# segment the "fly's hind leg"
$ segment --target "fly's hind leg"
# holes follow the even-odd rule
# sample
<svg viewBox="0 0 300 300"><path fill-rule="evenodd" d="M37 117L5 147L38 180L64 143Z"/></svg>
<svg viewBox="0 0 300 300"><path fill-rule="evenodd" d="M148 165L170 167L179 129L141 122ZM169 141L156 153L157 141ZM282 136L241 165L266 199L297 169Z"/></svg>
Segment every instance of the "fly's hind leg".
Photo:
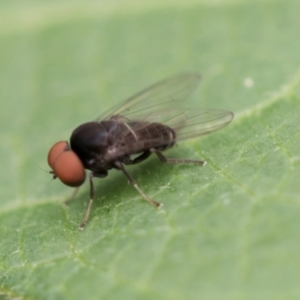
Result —
<svg viewBox="0 0 300 300"><path fill-rule="evenodd" d="M170 158L166 158L159 150L153 148L149 150L151 153L155 153L158 157L162 163L174 164L179 163L188 163L199 164L203 166L207 165L206 164L206 161L197 160L185 159Z"/></svg>
<svg viewBox="0 0 300 300"><path fill-rule="evenodd" d="M135 181L128 172L127 172L122 163L118 162L115 162L115 168L122 171L125 175L129 181L132 186L138 191L143 198L151 204L158 208L161 208L163 204L155 201L148 197L139 187Z"/></svg>

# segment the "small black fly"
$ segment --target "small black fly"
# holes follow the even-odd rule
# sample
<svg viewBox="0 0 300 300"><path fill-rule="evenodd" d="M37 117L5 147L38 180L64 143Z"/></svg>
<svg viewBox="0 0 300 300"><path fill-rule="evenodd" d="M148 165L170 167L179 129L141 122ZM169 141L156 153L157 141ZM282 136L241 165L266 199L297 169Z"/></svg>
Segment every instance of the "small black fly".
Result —
<svg viewBox="0 0 300 300"><path fill-rule="evenodd" d="M205 161L198 160L166 158L161 152L172 147L179 141L211 133L223 127L231 122L234 116L232 112L224 110L208 108L185 108L181 106L183 101L193 92L200 82L200 75L196 73L185 73L159 82L149 87L106 112L94 121L85 123L76 128L71 135L70 142L60 141L51 148L48 155L48 163L52 170L53 178L57 177L65 184L72 187L79 187L85 180L85 169L91 170L89 176L90 188L90 200L83 221L78 228L83 229L87 222L89 217L94 198L93 177L103 178L107 176L110 169L116 169L122 171L129 181L144 199L159 209L163 205L151 199L143 192L125 168L124 165L132 165L142 162L152 154L156 154L162 163L191 163L205 165Z"/></svg>

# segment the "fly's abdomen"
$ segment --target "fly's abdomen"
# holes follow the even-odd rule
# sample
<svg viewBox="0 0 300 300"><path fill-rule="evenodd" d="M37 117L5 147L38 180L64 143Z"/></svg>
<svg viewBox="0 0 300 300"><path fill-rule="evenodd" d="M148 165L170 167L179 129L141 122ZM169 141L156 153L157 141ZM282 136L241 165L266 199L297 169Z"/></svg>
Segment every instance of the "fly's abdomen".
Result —
<svg viewBox="0 0 300 300"><path fill-rule="evenodd" d="M169 127L159 123L143 123L139 125L132 123L125 123L130 128L126 138L128 143L130 138L131 144L135 144L137 148L135 152L145 151L153 148L160 150L164 150L171 147L175 144L175 140L176 136L175 132ZM129 145L129 143L126 144Z"/></svg>
<svg viewBox="0 0 300 300"><path fill-rule="evenodd" d="M108 145L105 157L106 161L112 161L120 157L128 156L150 150L152 148L159 150L164 150L171 147L175 144L175 131L169 127L159 123L141 122L118 122L109 120L101 122L107 131L108 137Z"/></svg>

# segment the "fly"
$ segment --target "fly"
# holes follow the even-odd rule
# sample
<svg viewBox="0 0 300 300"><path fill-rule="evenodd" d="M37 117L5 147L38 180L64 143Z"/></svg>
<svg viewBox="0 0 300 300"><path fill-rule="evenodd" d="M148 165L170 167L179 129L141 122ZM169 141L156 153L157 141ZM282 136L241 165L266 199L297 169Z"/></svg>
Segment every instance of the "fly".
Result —
<svg viewBox="0 0 300 300"><path fill-rule="evenodd" d="M83 229L88 221L94 198L94 192L93 177L102 178L107 176L110 169L116 169L122 171L132 185L144 199L159 209L163 205L153 200L144 193L126 170L125 166L137 164L143 161L153 154L157 155L162 163L189 163L205 165L205 161L199 160L166 158L162 152L172 147L179 141L211 133L223 127L231 122L234 116L232 112L220 109L204 108L185 108L180 105L193 92L200 82L200 75L196 73L184 73L157 83L147 88L106 112L94 121L85 123L77 127L72 133L69 143L65 141L60 141L53 145L48 154L48 163L52 170L53 178L58 178L66 185L77 188L84 183L86 176L85 169L90 170L89 176L90 192L89 202L83 220L78 229Z"/></svg>

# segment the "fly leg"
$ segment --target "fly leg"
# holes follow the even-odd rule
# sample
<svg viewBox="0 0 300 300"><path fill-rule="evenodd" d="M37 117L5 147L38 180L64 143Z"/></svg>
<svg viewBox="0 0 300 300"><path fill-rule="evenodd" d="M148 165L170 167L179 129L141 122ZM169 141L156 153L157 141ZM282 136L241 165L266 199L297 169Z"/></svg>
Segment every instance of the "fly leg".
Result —
<svg viewBox="0 0 300 300"><path fill-rule="evenodd" d="M188 163L199 164L203 166L207 165L206 164L206 161L197 160L185 159L170 158L166 158L160 151L153 148L149 150L151 153L155 153L158 157L162 163L174 164L179 163Z"/></svg>
<svg viewBox="0 0 300 300"><path fill-rule="evenodd" d="M136 158L132 160L129 158L125 160L124 160L121 162L127 165L130 165L139 163L147 159L152 153L153 152L147 151L144 152L140 155L136 157Z"/></svg>
<svg viewBox="0 0 300 300"><path fill-rule="evenodd" d="M127 172L122 163L118 162L115 162L115 168L122 171L125 175L129 181L132 186L138 191L143 198L151 204L158 208L161 208L163 204L155 201L148 197L139 187L135 181L128 172ZM149 156L151 153L148 155Z"/></svg>
<svg viewBox="0 0 300 300"><path fill-rule="evenodd" d="M90 189L90 197L88 206L86 210L85 215L83 220L79 226L79 229L82 230L85 226L89 218L90 213L94 198L94 187L92 179L93 179L93 173L92 171L89 175Z"/></svg>
<svg viewBox="0 0 300 300"><path fill-rule="evenodd" d="M79 187L76 187L73 191L71 195L67 198L65 200L63 203L66 205L74 199L79 189Z"/></svg>

